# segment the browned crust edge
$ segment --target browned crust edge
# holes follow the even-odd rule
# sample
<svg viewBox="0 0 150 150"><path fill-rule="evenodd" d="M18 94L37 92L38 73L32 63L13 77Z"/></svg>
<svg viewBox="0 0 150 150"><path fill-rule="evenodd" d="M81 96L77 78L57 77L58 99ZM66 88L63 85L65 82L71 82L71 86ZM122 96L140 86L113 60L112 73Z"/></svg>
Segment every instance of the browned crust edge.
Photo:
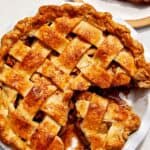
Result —
<svg viewBox="0 0 150 150"><path fill-rule="evenodd" d="M88 21L104 31L107 31L112 34L115 35L121 40L125 47L126 47L131 51L135 58L138 71L136 75L135 76L135 80L140 81L138 84L139 87L146 87L146 88L150 87L150 64L145 62L144 55L144 50L143 45L136 40L131 37L130 30L126 27L125 26L120 24L113 21L112 18L111 14L110 14L106 12L97 12L92 6L88 4L84 4L80 6L73 6L69 4L65 4L60 6L50 5L40 7L40 8L37 14L33 17L29 17L22 20L18 22L15 26L13 30L12 30L8 33L4 35L1 41L0 56L0 65L2 68L4 61L3 63L3 58L15 42L22 37L31 30L34 29L38 28L43 24L58 17L65 16L75 17L78 16L84 16Z"/></svg>

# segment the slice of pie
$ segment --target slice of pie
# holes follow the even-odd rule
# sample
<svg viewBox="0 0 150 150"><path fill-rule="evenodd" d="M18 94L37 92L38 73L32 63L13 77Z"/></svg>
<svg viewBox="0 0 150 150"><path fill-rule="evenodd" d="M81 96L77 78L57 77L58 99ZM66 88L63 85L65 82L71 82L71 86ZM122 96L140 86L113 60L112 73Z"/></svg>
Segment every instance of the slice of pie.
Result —
<svg viewBox="0 0 150 150"><path fill-rule="evenodd" d="M112 16L108 13L97 12L93 7L87 4L76 6L67 4L60 6L42 6L34 17L25 18L17 23L13 30L8 33L2 38L0 52L0 140L11 147L22 150L63 150L67 149L68 145L74 147L74 143L78 143L76 149L93 149L91 150L101 149L105 150L110 149L121 149L123 146L129 134L138 129L140 122L138 116L133 112L129 106L119 103L112 99L104 98L95 94L94 88L105 91L106 90L118 87L127 87L150 88L150 64L145 61L143 46L137 41L131 37L129 29L124 26L113 21ZM75 137L73 144L71 137ZM92 89L92 93L87 93Z"/></svg>
<svg viewBox="0 0 150 150"><path fill-rule="evenodd" d="M126 103L122 103L122 105L117 103L113 100L111 99L107 99L98 95L94 93L86 92L84 92L79 94L76 103L75 103L78 119L77 123L78 123L77 127L80 128L84 135L87 139L89 143L90 147L91 150L95 150L99 149L104 150L118 150L122 149L123 146L129 135L136 130L139 126L140 122L139 118Z"/></svg>

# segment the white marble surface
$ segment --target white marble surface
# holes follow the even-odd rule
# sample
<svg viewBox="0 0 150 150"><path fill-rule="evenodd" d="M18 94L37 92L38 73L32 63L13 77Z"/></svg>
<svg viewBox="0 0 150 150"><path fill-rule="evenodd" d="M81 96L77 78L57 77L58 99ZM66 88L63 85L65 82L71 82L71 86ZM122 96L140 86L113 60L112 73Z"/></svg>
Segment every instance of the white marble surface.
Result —
<svg viewBox="0 0 150 150"><path fill-rule="evenodd" d="M83 1L89 3L93 5L99 10L104 11L108 11L110 12L115 16L119 18L122 17L120 18L129 19L133 19L137 18L135 19L142 18L148 16L150 16L150 7L146 6L140 6L134 5L130 3L125 2L123 2L127 0L122 1L114 0L85 0Z"/></svg>
<svg viewBox="0 0 150 150"><path fill-rule="evenodd" d="M32 14L35 13L39 5L44 1L45 5L47 2L51 3L51 0L0 0L0 36L4 33L5 33L7 29L14 25L17 21L18 20L24 17ZM150 50L150 27L146 28L144 28L136 31L140 34L139 35L141 40ZM149 150L150 148L150 131L146 138L141 145L137 150ZM61 0L52 0L57 4L59 4ZM34 13L33 8L35 8L35 12Z"/></svg>

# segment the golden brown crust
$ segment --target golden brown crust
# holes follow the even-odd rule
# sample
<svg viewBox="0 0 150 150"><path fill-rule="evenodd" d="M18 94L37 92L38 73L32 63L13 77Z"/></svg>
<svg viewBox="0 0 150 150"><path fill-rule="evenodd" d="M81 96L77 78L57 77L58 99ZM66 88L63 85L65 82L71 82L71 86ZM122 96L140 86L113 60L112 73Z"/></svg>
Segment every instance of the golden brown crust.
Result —
<svg viewBox="0 0 150 150"><path fill-rule="evenodd" d="M19 21L13 30L7 34L2 38L2 43L0 57L0 61L2 65L4 55L5 55L16 41L22 37L27 33L32 30L38 28L45 23L59 17L65 16L74 17L81 17L84 15L86 20L97 27L104 31L107 31L117 36L125 46L126 47L132 52L135 57L142 55L143 51L143 47L139 42L135 40L131 37L130 32L126 27L117 23L113 21L110 14L108 13L102 13L96 12L94 8L87 4L82 5L77 7L69 5L70 4L66 4L59 7L60 6L42 6L36 16L31 18L26 18L23 20ZM143 79L142 83L144 84L144 82L148 84L149 83L147 79ZM143 66L145 64L145 60L144 62ZM149 85L145 86L148 87Z"/></svg>
<svg viewBox="0 0 150 150"><path fill-rule="evenodd" d="M70 76L69 75L65 73L60 69L56 66L54 66L56 65L49 60L46 60L39 69L38 72L43 74L43 75L52 79L52 80L59 88L64 89L65 89L65 88L67 85L70 79Z"/></svg>
<svg viewBox="0 0 150 150"><path fill-rule="evenodd" d="M11 112L9 115L10 118L9 121L10 126L14 132L22 138L26 140L27 139L29 139L30 135L33 131L36 126L37 125L33 123L28 120L19 114L20 113L15 112Z"/></svg>
<svg viewBox="0 0 150 150"><path fill-rule="evenodd" d="M0 92L0 139L5 143L18 149L36 150L38 149L63 150L67 144L66 138L71 138L68 133L78 138L73 127L69 127L64 138L58 136L61 131L61 127L68 126L69 113L72 101L71 97L76 90L81 91L86 91L91 85L95 85L101 88L108 88L115 86L129 85L132 77L139 87L150 88L150 64L146 63L143 56L143 46L131 37L129 29L113 21L111 15L108 13L97 12L93 7L87 4L76 6L66 4L61 6L41 6L35 17L26 18L18 22L12 31L6 34L1 40L0 57L0 80L2 83L2 88ZM101 143L101 149L105 149L106 145L111 148L121 148L126 140L120 138L115 144L116 137L120 136L120 133L115 134L114 131L118 131L125 127L124 136L137 129L139 125L139 118L126 108L121 108L115 102L98 96L87 92L78 96L79 101L75 104L76 110L79 111L76 115L84 119L81 125L81 129L85 134L91 145L91 149L99 148ZM107 134L109 122L114 119L117 123L113 125L111 130ZM112 61L117 62L117 68L113 69L112 65ZM114 106L120 113L120 115L113 113ZM79 139L79 148L83 149L84 145ZM108 123L102 122L104 117L109 120ZM124 55L129 58L123 59ZM109 115L109 105L111 113ZM127 116L131 116L131 121ZM121 124L116 121L121 120ZM106 143L106 138L110 139ZM103 131L102 135L99 131ZM102 123L101 127L98 126ZM124 119L128 121L122 121ZM126 50L123 49L125 46ZM112 117L117 116L117 118Z"/></svg>
<svg viewBox="0 0 150 150"><path fill-rule="evenodd" d="M75 69L75 67L84 53L87 51L90 46L91 45L83 41L78 38L74 38L76 39L73 39L67 47L58 58L58 60L63 68L64 65L64 69L65 67L67 71L68 69L68 72L71 72L74 67Z"/></svg>
<svg viewBox="0 0 150 150"><path fill-rule="evenodd" d="M93 150L97 149L96 148L104 150L108 149L112 150L113 149L118 150L122 149L123 146L129 135L138 128L140 124L140 120L138 116L134 113L130 107L125 104L124 105L120 105L118 104L114 101L113 100L104 98L93 93L88 93L88 95L90 95L90 99L86 97L87 97L87 93L86 93L82 93L81 97L78 98L77 103L80 101L80 103L83 102L88 101L89 103L88 107L78 107L78 105L76 105L78 113L82 114L83 110L85 112L84 117L82 116L78 116L84 118L83 119L80 123L80 125L81 129L87 138L90 143L90 148ZM81 98L85 95L85 98L83 99Z"/></svg>

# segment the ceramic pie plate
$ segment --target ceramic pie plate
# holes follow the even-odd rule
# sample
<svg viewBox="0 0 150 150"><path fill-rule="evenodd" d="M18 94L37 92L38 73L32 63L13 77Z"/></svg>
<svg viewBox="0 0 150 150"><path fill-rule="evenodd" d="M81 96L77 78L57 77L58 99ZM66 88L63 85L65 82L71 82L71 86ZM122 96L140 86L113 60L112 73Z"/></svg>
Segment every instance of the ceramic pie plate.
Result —
<svg viewBox="0 0 150 150"><path fill-rule="evenodd" d="M121 93L120 96L121 94L122 99L124 99L129 105L133 107L134 111L140 116L141 120L141 125L138 131L137 131L130 136L123 149L124 150L135 150L144 139L149 129L150 125L150 120L149 122L150 114L150 94L149 90L139 89L141 90L134 90L130 91L130 93L126 96ZM129 25L121 19L114 17L114 20L122 24L124 24L130 28L131 32L131 33L134 38L139 40L139 38L137 32ZM144 44L145 43L143 43L145 50L145 57L147 61L150 61L150 55L148 55L148 50ZM6 146L0 142L0 150L9 150L10 148ZM12 25L9 26L9 27L2 31L0 29L0 33L4 33L8 32L11 28ZM57 4L52 2L50 3L41 3L41 5L46 4ZM70 3L73 5L79 5L82 3ZM31 15L30 14L29 12L27 15L30 16L34 15L33 14L33 12L31 12ZM95 8L98 10L102 10L97 8L99 8L99 7ZM61 4L63 4L62 2ZM33 9L35 9L34 7Z"/></svg>

